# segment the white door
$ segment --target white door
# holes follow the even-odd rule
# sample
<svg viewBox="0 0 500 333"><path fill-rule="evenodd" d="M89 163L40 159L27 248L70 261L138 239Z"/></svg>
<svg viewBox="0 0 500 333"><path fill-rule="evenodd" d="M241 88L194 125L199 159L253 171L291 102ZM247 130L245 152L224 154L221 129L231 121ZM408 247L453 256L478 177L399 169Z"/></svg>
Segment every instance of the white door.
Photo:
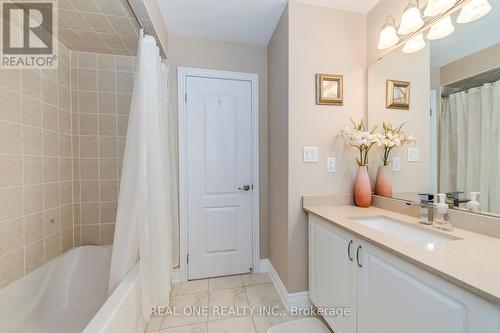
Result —
<svg viewBox="0 0 500 333"><path fill-rule="evenodd" d="M355 261L356 241L354 237L313 215L309 215L309 296L314 305L319 308L340 308L349 307L352 315L341 317L325 316L325 320L336 333L354 333L356 329L356 268Z"/></svg>
<svg viewBox="0 0 500 333"><path fill-rule="evenodd" d="M187 188L188 259L188 279L195 279L251 272L253 268L252 245L253 198L252 192L252 83L248 81L188 76L186 80L187 106L186 136Z"/></svg>

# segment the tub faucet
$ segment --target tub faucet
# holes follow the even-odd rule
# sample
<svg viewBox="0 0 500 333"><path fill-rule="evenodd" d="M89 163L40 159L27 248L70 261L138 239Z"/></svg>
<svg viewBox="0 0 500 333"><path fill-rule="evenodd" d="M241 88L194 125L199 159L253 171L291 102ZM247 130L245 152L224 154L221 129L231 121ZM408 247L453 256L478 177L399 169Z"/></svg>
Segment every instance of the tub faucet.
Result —
<svg viewBox="0 0 500 333"><path fill-rule="evenodd" d="M432 225L434 220L434 207L432 204L434 201L434 194L426 193L419 193L420 198L420 202L414 202L408 203L408 205L415 206L419 206L420 210L419 223L427 225Z"/></svg>

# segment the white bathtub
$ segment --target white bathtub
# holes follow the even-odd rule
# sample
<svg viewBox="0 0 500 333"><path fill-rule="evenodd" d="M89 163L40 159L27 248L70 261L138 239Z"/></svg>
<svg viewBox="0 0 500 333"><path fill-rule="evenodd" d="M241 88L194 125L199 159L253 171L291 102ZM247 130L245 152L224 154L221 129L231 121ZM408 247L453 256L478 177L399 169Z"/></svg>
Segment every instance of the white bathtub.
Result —
<svg viewBox="0 0 500 333"><path fill-rule="evenodd" d="M107 287L111 255L111 247L83 246L71 250L49 262L22 278L0 290L0 333L51 333L55 332L68 333L103 333L126 332L136 333L143 332L145 324L140 315L140 292L137 268L133 269L108 300L107 293ZM116 322L132 323L130 329L117 331L113 330Z"/></svg>

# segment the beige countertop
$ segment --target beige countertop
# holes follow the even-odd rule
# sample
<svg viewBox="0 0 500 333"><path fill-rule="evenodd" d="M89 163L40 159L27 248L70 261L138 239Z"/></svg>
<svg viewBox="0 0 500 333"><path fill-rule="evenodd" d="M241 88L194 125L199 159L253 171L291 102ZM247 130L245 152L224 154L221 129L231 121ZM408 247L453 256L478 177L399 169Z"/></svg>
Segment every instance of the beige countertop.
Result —
<svg viewBox="0 0 500 333"><path fill-rule="evenodd" d="M391 253L428 271L493 303L500 305L500 259L500 239L456 228L451 232L440 231L432 227L418 223L418 219L413 217L374 207L366 208L360 208L353 206L342 206L326 205L322 206L304 205L304 211L319 216L337 226L352 233L359 238L384 249ZM386 234L353 221L352 218L360 217L377 216L381 215L393 218L410 224L416 227L425 229L438 234L443 234L456 239L437 243L432 246L422 245L417 246L408 244Z"/></svg>

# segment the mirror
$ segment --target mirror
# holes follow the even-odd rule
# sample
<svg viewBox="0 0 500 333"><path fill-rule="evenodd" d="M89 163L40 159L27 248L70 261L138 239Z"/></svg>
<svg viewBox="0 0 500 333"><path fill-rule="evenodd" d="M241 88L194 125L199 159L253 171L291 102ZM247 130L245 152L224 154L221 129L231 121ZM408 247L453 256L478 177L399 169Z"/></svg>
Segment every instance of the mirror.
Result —
<svg viewBox="0 0 500 333"><path fill-rule="evenodd" d="M403 124L403 131L414 136L417 142L397 147L391 150L387 168L392 180L392 197L405 200L418 201L418 193L447 193L447 203L455 208L481 213L500 216L500 0L489 0L493 11L478 20L465 24L457 23L458 11L451 16L455 30L452 34L438 40L431 41L424 38L427 45L420 51L410 54L403 53L403 47L399 47L368 67L368 124L370 128L379 124L378 132L384 133L382 123L390 124L395 128ZM372 179L376 178L377 168L382 165L383 150L379 149L371 153L371 166ZM408 96L408 106L396 108L390 105L392 96L403 102ZM401 82L406 83L405 88L401 90Z"/></svg>

